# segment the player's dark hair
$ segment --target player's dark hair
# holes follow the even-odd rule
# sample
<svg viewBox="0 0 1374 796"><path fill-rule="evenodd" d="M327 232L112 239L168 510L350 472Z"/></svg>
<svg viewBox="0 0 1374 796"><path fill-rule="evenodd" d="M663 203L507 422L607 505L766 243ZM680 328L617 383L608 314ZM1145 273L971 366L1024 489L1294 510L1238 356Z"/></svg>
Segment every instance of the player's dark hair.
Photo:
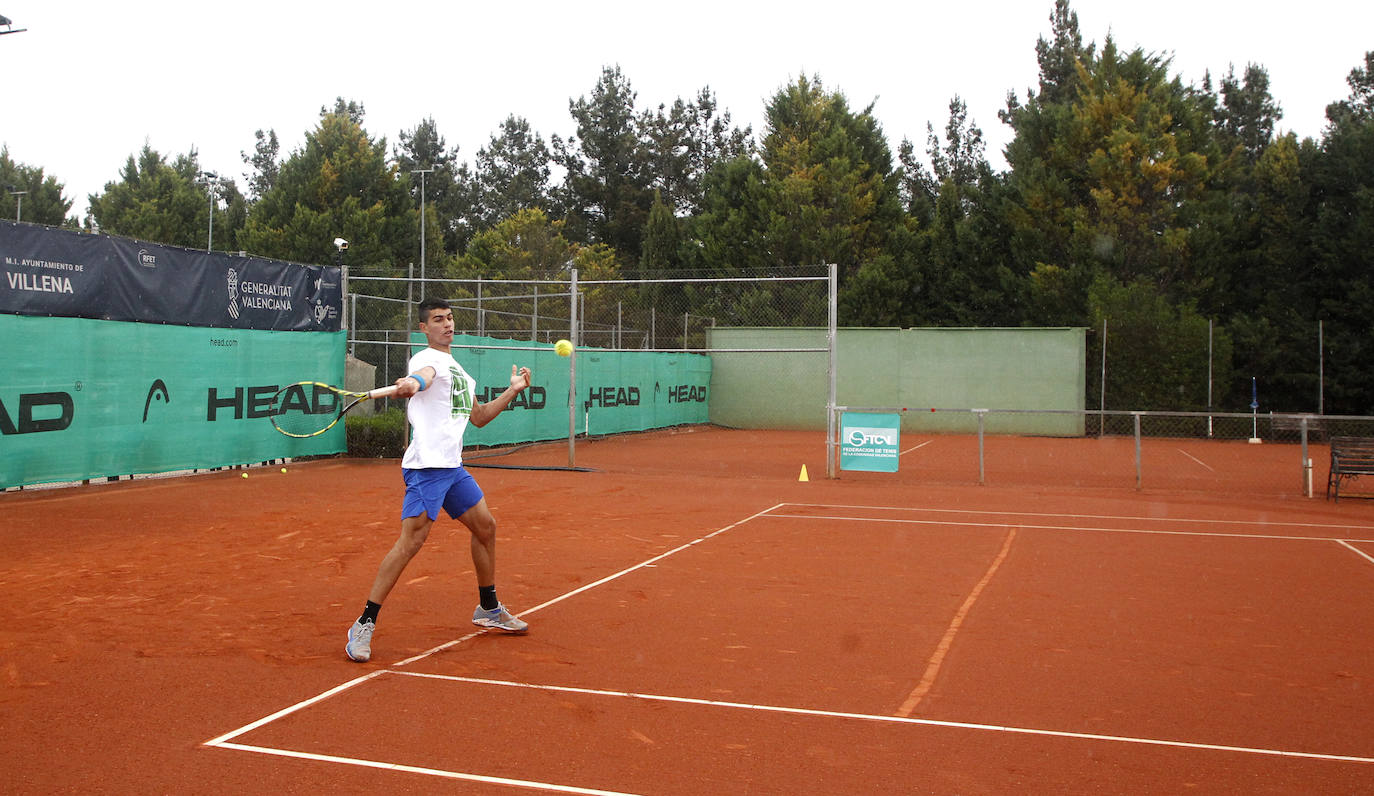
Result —
<svg viewBox="0 0 1374 796"><path fill-rule="evenodd" d="M447 309L451 309L447 301L441 299L429 298L421 301L418 306L419 320L423 323L429 321L429 314L432 310Z"/></svg>

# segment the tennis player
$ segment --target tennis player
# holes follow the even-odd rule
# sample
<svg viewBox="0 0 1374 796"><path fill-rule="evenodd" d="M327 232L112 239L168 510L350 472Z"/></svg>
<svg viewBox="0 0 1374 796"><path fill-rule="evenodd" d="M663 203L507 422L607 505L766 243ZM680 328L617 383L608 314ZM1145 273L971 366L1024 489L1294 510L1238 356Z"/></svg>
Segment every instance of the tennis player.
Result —
<svg viewBox="0 0 1374 796"><path fill-rule="evenodd" d="M397 582L405 567L421 548L441 508L468 528L480 600L471 620L477 626L512 633L525 633L528 624L510 613L497 599L495 585L496 524L480 488L462 465L462 438L469 423L481 428L502 412L519 393L530 385L531 369L512 365L509 387L487 404L475 401L475 380L464 371L450 352L455 328L452 310L444 300L428 299L419 304L419 326L429 345L409 360L410 375L397 380L397 397L410 397L406 412L414 433L402 461L405 490L400 538L382 560L363 612L348 631L347 656L362 663L370 659L370 645L381 605Z"/></svg>

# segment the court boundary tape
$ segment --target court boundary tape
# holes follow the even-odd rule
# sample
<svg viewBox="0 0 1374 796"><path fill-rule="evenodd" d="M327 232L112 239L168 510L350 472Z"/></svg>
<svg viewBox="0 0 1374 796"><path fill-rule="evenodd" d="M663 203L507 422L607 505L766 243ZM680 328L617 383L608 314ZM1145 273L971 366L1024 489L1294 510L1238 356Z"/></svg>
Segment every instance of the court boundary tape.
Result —
<svg viewBox="0 0 1374 796"><path fill-rule="evenodd" d="M635 699L658 702L727 708L793 715L972 730L1013 734L1111 742L1162 747L1228 752L1280 757L1374 764L1374 757L1307 752L1151 738L956 721L746 703L698 698L540 684L398 670L396 675L483 685L500 686L562 693Z"/></svg>

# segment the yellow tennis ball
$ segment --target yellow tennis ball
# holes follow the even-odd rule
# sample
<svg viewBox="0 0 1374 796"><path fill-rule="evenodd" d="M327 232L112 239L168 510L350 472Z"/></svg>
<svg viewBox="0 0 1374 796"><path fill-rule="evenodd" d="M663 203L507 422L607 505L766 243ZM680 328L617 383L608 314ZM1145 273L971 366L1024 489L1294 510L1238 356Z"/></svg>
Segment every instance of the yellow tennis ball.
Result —
<svg viewBox="0 0 1374 796"><path fill-rule="evenodd" d="M559 339L554 346L555 352L560 356L567 357L571 355L574 349L573 345L569 340L563 339Z"/></svg>
<svg viewBox="0 0 1374 796"><path fill-rule="evenodd" d="M284 474L287 473L287 469L284 467L282 468L281 468L280 472Z"/></svg>
<svg viewBox="0 0 1374 796"><path fill-rule="evenodd" d="M241 474L242 479L243 478L246 479L249 477L248 473L245 472Z"/></svg>

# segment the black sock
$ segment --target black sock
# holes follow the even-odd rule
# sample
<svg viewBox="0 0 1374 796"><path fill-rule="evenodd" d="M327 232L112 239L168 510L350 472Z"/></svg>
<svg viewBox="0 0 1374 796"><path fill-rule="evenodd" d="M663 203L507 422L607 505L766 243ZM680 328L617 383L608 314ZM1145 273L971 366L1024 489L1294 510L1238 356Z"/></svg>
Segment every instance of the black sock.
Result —
<svg viewBox="0 0 1374 796"><path fill-rule="evenodd" d="M370 622L375 624L381 605L368 600L363 611L358 621L361 625Z"/></svg>
<svg viewBox="0 0 1374 796"><path fill-rule="evenodd" d="M481 607L485 610L494 610L499 606L499 602L496 596L496 588L494 584L489 586L479 586L479 598Z"/></svg>

